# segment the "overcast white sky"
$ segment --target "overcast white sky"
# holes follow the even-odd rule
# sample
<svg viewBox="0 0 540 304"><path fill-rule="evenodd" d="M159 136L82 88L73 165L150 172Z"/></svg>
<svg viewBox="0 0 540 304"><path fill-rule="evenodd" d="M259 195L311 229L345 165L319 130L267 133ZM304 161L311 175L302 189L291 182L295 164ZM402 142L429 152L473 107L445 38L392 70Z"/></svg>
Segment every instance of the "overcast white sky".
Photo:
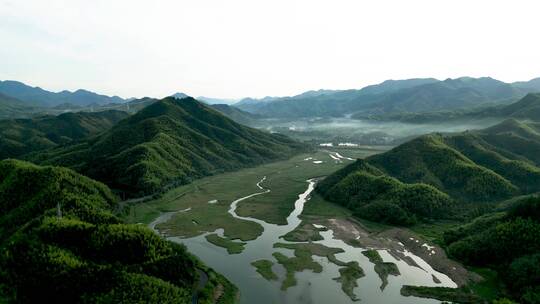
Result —
<svg viewBox="0 0 540 304"><path fill-rule="evenodd" d="M83 88L111 95L116 94L124 97L163 96L179 91L195 96L228 97L294 95L310 89L335 89L358 88L388 79L427 77L491 76L504 81L526 80L540 76L540 46L539 29L540 1L420 0L304 1L282 0L195 0L191 1L83 0L0 0L0 80L13 79L54 91Z"/></svg>

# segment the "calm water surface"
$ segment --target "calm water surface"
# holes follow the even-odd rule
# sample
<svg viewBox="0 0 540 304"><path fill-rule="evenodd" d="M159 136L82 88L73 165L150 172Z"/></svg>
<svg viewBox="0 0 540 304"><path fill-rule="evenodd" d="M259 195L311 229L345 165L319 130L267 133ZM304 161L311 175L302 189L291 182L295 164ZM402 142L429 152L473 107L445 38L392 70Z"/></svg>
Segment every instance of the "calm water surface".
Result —
<svg viewBox="0 0 540 304"><path fill-rule="evenodd" d="M313 256L314 260L323 266L323 273L308 271L296 273L297 285L284 291L280 289L286 270L277 263L271 253L280 252L289 257L293 257L293 250L272 247L276 242L289 243L279 237L296 228L301 222L299 218L305 203L309 203L309 195L314 190L315 180L307 180L305 192L301 193L295 203L295 208L287 218L288 225L274 225L254 218L238 216L235 211L238 203L253 196L262 195L271 191L263 188L264 178L257 183L260 191L238 199L231 203L230 214L240 219L256 222L264 227L264 233L253 241L248 241L243 252L239 254L229 255L225 249L208 243L205 238L205 234L191 238L167 237L172 241L185 244L189 250L212 268L224 275L240 289L242 303L268 304L273 303L354 303L341 289L341 284L332 279L339 277L339 267L324 257ZM388 276L388 284L382 292L380 288L381 280L374 270L374 266L361 252L367 249L353 247L338 239L334 239L332 229L321 233L324 240L315 242L330 247L341 248L346 251L335 256L343 262L357 261L367 276L358 279L358 287L353 290L362 303L387 303L406 304L441 303L436 300L400 296L401 285L411 285L457 287L455 283L447 276L434 270L422 259L406 251L423 269L407 265L404 261L398 261L385 250L378 250L384 261L395 263L401 272L401 276ZM265 258L274 262L273 270L280 277L279 281L268 281L256 272L251 262ZM157 224L169 220L175 212L168 212L161 215L149 225L154 231ZM438 284L433 282L432 273L442 282ZM218 228L217 233L223 237L223 230ZM189 212L189 210L182 210L176 212Z"/></svg>

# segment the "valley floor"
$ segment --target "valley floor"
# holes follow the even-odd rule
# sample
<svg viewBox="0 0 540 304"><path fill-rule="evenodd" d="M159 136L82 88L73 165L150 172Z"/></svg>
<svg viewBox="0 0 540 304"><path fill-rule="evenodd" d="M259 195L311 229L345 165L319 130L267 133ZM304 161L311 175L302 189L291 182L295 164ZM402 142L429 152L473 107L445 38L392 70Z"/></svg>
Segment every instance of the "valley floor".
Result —
<svg viewBox="0 0 540 304"><path fill-rule="evenodd" d="M306 180L325 176L352 162L356 158L362 158L378 152L371 148L344 149L334 148L310 154L299 155L288 160L204 178L187 185L172 189L156 200L130 205L125 217L128 222L148 224L160 216L161 220L151 225L161 233L183 239L195 239L199 236L205 236L208 246L224 247L231 256L243 252L245 244L260 237L266 229L257 220L276 225L286 225L288 217L295 208L295 202L306 189ZM382 281L387 282L388 274L392 275L392 261L404 267L415 268L433 273L431 285L437 286L446 275L460 287L473 285L480 280L479 276L446 257L444 250L432 243L429 232L421 236L408 229L397 228L355 219L347 209L328 202L313 191L300 216L301 224L293 230L282 236L286 243L307 244L326 243L334 238L350 247L374 249L388 254L384 254L385 263L375 266L375 270ZM274 253L275 264L272 258L250 261L259 274L270 281L285 275L275 265L280 263L288 271L281 289L286 289L296 284L295 273L301 275L306 268L318 273L323 270L318 264L333 263L340 267L341 277L337 280L351 300L355 300L356 281L364 275L364 269L322 252L338 249L322 245L298 248L287 244L275 243L274 247L294 249L294 254L283 251ZM256 195L240 201L235 212L238 216L256 220L250 221L234 217L229 211L231 202L241 197L260 192L262 188L259 181L263 181L264 189L271 189L263 195ZM431 289L423 293L413 288L400 291L404 295L404 291L416 296L430 295ZM325 258L325 263L311 258L318 255ZM423 227L419 227L419 233L433 231ZM387 283L382 283L381 291ZM329 237L326 231L332 232Z"/></svg>

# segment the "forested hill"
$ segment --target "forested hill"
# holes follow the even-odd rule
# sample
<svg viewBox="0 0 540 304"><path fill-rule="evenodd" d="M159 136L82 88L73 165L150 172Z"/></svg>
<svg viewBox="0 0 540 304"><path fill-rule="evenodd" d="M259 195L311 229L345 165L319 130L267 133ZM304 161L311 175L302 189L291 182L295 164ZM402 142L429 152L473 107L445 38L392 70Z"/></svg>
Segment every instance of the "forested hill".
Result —
<svg viewBox="0 0 540 304"><path fill-rule="evenodd" d="M228 171L288 157L305 149L304 145L278 134L271 134L238 124L210 107L191 98L177 99L169 97L152 104L121 122L108 131L79 144L48 150L34 155L29 158L44 164L53 164L67 166L118 189L134 194L143 194L155 192L168 185L188 183L193 179L223 171Z"/></svg>
<svg viewBox="0 0 540 304"><path fill-rule="evenodd" d="M16 119L0 120L0 159L11 158L16 158L28 153L67 144L102 132L110 128L122 119L126 118L128 114L121 111L111 110L107 111L91 113L87 112L67 113L56 116L49 115L28 119Z"/></svg>
<svg viewBox="0 0 540 304"><path fill-rule="evenodd" d="M345 168L328 177L318 185L318 191L329 200L342 204L354 210L362 208L362 214L375 220L400 222L395 219L387 219L382 211L390 202L398 217L406 219L413 215L417 217L434 218L449 214L452 204L450 200L456 202L490 202L503 200L517 195L540 191L540 125L536 123L524 123L511 119L490 128L478 131L446 135L440 134L432 134L419 137L401 145L387 152L369 157ZM440 210L446 208L446 213ZM400 223L406 224L407 220Z"/></svg>
<svg viewBox="0 0 540 304"><path fill-rule="evenodd" d="M106 186L65 168L55 167L42 167L16 160L3 160L0 164L0 300L12 303L189 303L194 292L193 287L199 272L206 272L210 278L205 289L199 296L199 300L213 303L217 292L222 303L233 303L237 289L222 277L206 267L187 252L183 246L168 242L143 225L126 225L110 211L115 207L117 199Z"/></svg>
<svg viewBox="0 0 540 304"><path fill-rule="evenodd" d="M0 119L6 119L12 117L17 117L29 115L26 113L31 113L35 110L34 108L35 104L25 102L7 95L0 93Z"/></svg>
<svg viewBox="0 0 540 304"><path fill-rule="evenodd" d="M225 104L212 104L211 107L220 112L231 119L241 124L247 125L251 125L255 123L257 119L263 118L263 116L255 114L250 113L239 109L239 108Z"/></svg>
<svg viewBox="0 0 540 304"><path fill-rule="evenodd" d="M501 108L498 114L503 117L511 117L521 119L528 119L538 121L540 121L540 93L531 93L526 96L517 102L506 106Z"/></svg>

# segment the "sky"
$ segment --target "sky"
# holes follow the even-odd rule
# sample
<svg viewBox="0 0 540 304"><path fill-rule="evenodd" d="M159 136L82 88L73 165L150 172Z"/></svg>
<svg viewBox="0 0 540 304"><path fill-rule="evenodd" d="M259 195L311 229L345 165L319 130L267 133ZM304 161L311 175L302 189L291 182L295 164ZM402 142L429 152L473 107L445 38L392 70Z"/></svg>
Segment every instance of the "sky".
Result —
<svg viewBox="0 0 540 304"><path fill-rule="evenodd" d="M509 82L540 77L540 45L538 20L540 12L540 1L458 0L325 0L195 0L191 1L85 0L0 0L0 80L17 80L52 91L86 89L105 94L126 97L163 97L179 91L194 96L230 98L296 95L306 90L359 88L389 79L432 77L443 79L464 76L488 76Z"/></svg>

